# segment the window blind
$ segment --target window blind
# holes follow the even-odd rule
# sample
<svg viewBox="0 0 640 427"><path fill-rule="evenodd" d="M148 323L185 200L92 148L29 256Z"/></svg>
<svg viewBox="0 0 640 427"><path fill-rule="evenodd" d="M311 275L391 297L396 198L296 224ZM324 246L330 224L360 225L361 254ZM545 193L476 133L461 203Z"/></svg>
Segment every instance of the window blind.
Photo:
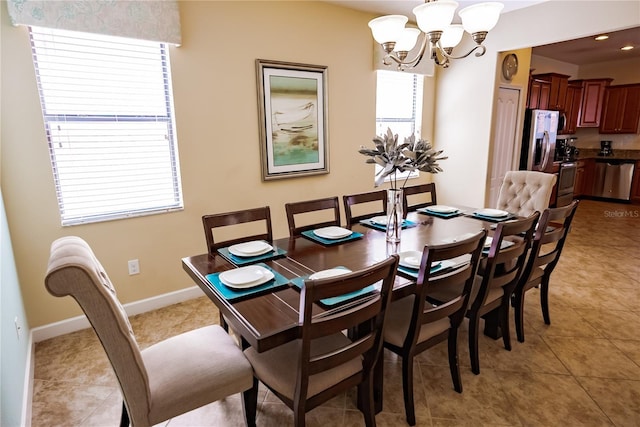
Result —
<svg viewBox="0 0 640 427"><path fill-rule="evenodd" d="M166 44L116 37L31 27L32 51L60 212L63 226L175 210L183 207L173 119L173 105L169 62Z"/></svg>

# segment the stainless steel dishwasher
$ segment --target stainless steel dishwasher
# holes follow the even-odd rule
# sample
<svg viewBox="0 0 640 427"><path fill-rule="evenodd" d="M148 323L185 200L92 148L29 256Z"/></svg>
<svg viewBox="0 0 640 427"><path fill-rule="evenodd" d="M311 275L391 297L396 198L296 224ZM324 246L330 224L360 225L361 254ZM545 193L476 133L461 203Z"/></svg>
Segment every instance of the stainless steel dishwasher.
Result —
<svg viewBox="0 0 640 427"><path fill-rule="evenodd" d="M595 171L595 175L593 183L592 195L596 197L623 200L630 200L631 186L635 163L633 160L615 159L596 159Z"/></svg>

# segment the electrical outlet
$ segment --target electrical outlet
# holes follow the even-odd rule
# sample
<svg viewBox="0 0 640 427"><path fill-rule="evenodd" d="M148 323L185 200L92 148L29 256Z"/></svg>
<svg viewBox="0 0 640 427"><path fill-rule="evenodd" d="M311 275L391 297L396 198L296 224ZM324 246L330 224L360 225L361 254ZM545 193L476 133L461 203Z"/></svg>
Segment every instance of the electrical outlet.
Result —
<svg viewBox="0 0 640 427"><path fill-rule="evenodd" d="M140 270L138 258L133 260L129 260L128 263L128 269L129 275L135 275L140 273Z"/></svg>
<svg viewBox="0 0 640 427"><path fill-rule="evenodd" d="M18 317L16 316L14 319L15 329L16 327L16 333L19 341L22 335L22 328L19 321Z"/></svg>

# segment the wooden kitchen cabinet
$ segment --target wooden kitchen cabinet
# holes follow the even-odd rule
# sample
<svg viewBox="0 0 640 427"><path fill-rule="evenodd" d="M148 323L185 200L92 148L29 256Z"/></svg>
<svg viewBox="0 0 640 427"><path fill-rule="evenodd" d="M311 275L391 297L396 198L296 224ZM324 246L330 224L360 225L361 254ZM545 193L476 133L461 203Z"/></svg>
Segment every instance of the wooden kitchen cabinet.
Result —
<svg viewBox="0 0 640 427"><path fill-rule="evenodd" d="M567 93L568 83L569 76L555 73L548 73L544 74L532 75L530 80L529 89L528 108L535 109L544 109L564 111Z"/></svg>
<svg viewBox="0 0 640 427"><path fill-rule="evenodd" d="M610 86L605 89L604 95L602 115L599 129L599 133L610 134L637 133L640 116L640 84L632 84L628 85Z"/></svg>
<svg viewBox="0 0 640 427"><path fill-rule="evenodd" d="M558 134L563 134L568 135L576 133L582 95L582 88L581 84L570 81L567 88L564 113L565 115L565 124L564 128L558 131Z"/></svg>
<svg viewBox="0 0 640 427"><path fill-rule="evenodd" d="M581 101L577 127L599 127L602 112L605 89L610 85L612 79L607 78L605 79L590 79L581 81L582 89L582 97Z"/></svg>
<svg viewBox="0 0 640 427"><path fill-rule="evenodd" d="M580 198L584 193L584 178L585 168L580 166L580 161L578 164L576 171L574 186L574 198Z"/></svg>
<svg viewBox="0 0 640 427"><path fill-rule="evenodd" d="M593 185L593 175L595 167L595 163L593 159L583 159L576 162L576 176L574 184L574 198L579 198L579 197L591 194L591 189Z"/></svg>

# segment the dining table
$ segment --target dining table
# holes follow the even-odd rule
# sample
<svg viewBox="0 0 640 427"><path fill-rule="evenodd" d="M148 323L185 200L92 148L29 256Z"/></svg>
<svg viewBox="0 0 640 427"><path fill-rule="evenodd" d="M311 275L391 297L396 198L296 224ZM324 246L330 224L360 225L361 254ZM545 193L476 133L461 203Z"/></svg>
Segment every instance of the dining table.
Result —
<svg viewBox="0 0 640 427"><path fill-rule="evenodd" d="M205 253L182 258L182 267L223 314L230 328L241 337L243 347L252 346L257 352L264 352L300 337L301 325L299 318L300 288L294 285L310 275L322 271L339 267L354 271L362 269L382 260L394 253L401 254L406 251L422 251L425 246L450 242L485 228L491 236L497 222L487 218L474 216L477 209L460 206L457 214L448 216L429 214L425 210L410 212L407 216L402 230L400 243L387 243L385 229L366 222L354 224L350 228L353 233L351 238L332 241L324 239L314 239L309 233L277 239L269 243L274 247L273 256L260 260L260 264L274 272L280 280L280 285L245 297L230 298L214 278L223 272L239 267L228 254L222 251L214 254ZM392 294L392 300L403 298L413 292L416 280L415 275L407 274L398 268ZM500 335L497 316L485 318L485 334L497 340ZM319 304L314 307L314 315L320 315L327 311L340 309L340 305L333 307ZM381 411L381 377L376 390L376 409Z"/></svg>

